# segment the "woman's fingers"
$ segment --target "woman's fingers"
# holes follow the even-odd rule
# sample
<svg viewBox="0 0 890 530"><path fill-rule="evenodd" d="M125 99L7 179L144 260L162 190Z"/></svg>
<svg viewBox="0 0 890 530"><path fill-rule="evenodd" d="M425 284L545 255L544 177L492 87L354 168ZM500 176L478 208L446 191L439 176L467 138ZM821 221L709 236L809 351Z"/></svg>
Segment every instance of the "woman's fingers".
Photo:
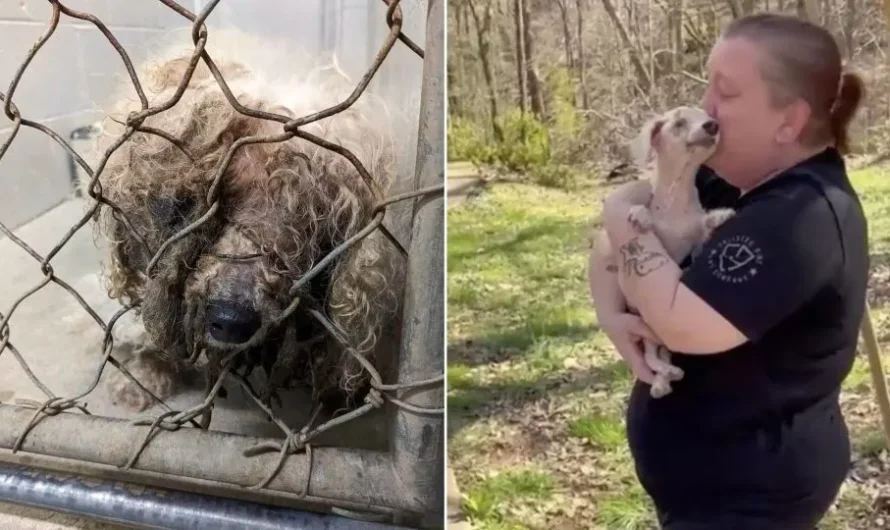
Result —
<svg viewBox="0 0 890 530"><path fill-rule="evenodd" d="M623 359L627 362L637 379L649 384L653 382L654 378L654 374L648 366L645 361L642 350L638 342L627 339L622 339L615 344L616 348Z"/></svg>
<svg viewBox="0 0 890 530"><path fill-rule="evenodd" d="M607 318L603 318L602 325L614 346L623 359L628 363L636 378L650 385L654 380L654 374L645 361L641 340L649 340L656 343L662 344L655 334L639 316L629 313L618 314Z"/></svg>
<svg viewBox="0 0 890 530"><path fill-rule="evenodd" d="M628 324L629 330L631 333L641 338L646 339L661 344L661 342L652 330L641 318L632 316Z"/></svg>

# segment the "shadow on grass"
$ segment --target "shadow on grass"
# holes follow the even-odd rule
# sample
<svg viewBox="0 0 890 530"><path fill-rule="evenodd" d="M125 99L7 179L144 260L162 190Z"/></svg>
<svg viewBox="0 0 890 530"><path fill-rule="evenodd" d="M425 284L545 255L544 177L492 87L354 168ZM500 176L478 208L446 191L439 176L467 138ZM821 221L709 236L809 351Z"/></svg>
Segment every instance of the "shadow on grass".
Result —
<svg viewBox="0 0 890 530"><path fill-rule="evenodd" d="M530 378L513 381L500 381L489 384L479 383L473 380L460 380L457 384L449 377L449 394L447 402L448 412L448 436L451 437L468 424L497 415L503 414L505 408L520 409L531 403L544 398L554 398L597 388L612 392L630 381L631 373L624 360L618 359L606 365L550 373L534 379Z"/></svg>
<svg viewBox="0 0 890 530"><path fill-rule="evenodd" d="M564 341L579 342L589 338L599 332L598 325L586 323L582 324L563 321L553 321L536 325L531 324L521 328L488 334L459 341L448 342L448 354L449 364L460 364L472 367L502 362L515 358L525 358L531 353L533 345L552 339Z"/></svg>
<svg viewBox="0 0 890 530"><path fill-rule="evenodd" d="M449 264L460 268L462 261L488 255L515 255L527 252L535 252L535 245L537 239L557 235L564 245L575 247L586 244L587 233L590 229L589 223L585 221L570 221L554 218L545 218L537 221L534 225L521 230L506 240L480 247L471 247L465 239L477 239L479 234L465 234L457 233L449 236L449 246L454 245L448 254Z"/></svg>

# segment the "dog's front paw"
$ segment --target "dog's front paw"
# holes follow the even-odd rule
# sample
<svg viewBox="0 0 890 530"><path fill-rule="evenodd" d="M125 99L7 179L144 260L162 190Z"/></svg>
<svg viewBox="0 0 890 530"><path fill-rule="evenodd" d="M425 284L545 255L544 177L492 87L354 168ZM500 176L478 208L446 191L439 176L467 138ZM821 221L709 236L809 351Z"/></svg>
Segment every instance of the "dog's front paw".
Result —
<svg viewBox="0 0 890 530"><path fill-rule="evenodd" d="M667 376L663 374L657 374L651 386L650 394L653 398L658 399L670 394L672 390L670 383Z"/></svg>
<svg viewBox="0 0 890 530"><path fill-rule="evenodd" d="M140 412L156 403L154 396L162 400L171 396L176 386L176 378L175 373L165 367L161 360L145 356L139 356L124 364L125 369L148 390L151 394L143 390L133 381L116 368L112 367L106 384L113 403L134 412Z"/></svg>
<svg viewBox="0 0 890 530"><path fill-rule="evenodd" d="M665 375L669 381L678 381L682 380L685 374L683 369L671 363L671 353L663 346L659 346L657 352L657 358L662 362L659 366L658 372Z"/></svg>
<svg viewBox="0 0 890 530"><path fill-rule="evenodd" d="M654 223L651 212L646 206L640 205L635 205L630 208L628 216L628 221L632 224L636 231L641 233L649 231L652 227Z"/></svg>
<svg viewBox="0 0 890 530"><path fill-rule="evenodd" d="M704 222L706 230L710 232L714 230L736 214L733 209L725 208L711 210L705 215Z"/></svg>
<svg viewBox="0 0 890 530"><path fill-rule="evenodd" d="M670 365L665 374L670 381L678 381L682 380L685 374L681 368L674 365Z"/></svg>

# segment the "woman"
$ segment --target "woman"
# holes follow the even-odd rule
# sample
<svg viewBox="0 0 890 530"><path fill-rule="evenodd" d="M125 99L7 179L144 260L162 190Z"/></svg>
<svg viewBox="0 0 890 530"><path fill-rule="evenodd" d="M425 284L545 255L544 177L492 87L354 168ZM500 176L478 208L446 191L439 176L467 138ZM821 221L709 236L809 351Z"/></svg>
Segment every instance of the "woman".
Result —
<svg viewBox="0 0 890 530"><path fill-rule="evenodd" d="M706 208L732 207L737 213L714 233L697 258L678 265L668 258L651 261L662 264L639 275L622 261L667 253L653 233L638 235L627 220L629 208L649 200L648 183L641 181L620 187L604 201L604 229L591 257L591 291L600 324L637 376L627 411L628 439L639 479L655 503L663 527L672 530L813 530L834 500L848 470L850 451L848 434L838 403L841 384L853 362L865 301L868 268L867 225L859 200L847 177L842 154L847 151L847 127L862 98L862 83L854 74L842 73L840 53L829 32L799 19L773 14L758 14L733 21L713 48L709 63L709 85L702 105L719 124L721 145L696 178L701 201ZM674 353L673 362L685 370L685 378L673 384L673 394L656 400L648 393L652 375L642 360L639 339L656 339ZM620 249L620 268L608 270L602 258L611 248ZM626 301L640 310L643 320L626 312Z"/></svg>

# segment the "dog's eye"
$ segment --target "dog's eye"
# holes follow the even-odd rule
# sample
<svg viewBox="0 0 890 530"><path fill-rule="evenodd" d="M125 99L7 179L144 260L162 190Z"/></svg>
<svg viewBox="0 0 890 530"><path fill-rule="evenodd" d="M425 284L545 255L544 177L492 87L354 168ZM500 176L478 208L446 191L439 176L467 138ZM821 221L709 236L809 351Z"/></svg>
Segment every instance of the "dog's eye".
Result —
<svg viewBox="0 0 890 530"><path fill-rule="evenodd" d="M687 123L686 119L682 118L678 118L674 123L674 127L677 129L682 129L686 127Z"/></svg>
<svg viewBox="0 0 890 530"><path fill-rule="evenodd" d="M159 224L169 227L179 227L185 224L195 206L195 200L191 197L158 197L152 198L150 207L153 216Z"/></svg>

